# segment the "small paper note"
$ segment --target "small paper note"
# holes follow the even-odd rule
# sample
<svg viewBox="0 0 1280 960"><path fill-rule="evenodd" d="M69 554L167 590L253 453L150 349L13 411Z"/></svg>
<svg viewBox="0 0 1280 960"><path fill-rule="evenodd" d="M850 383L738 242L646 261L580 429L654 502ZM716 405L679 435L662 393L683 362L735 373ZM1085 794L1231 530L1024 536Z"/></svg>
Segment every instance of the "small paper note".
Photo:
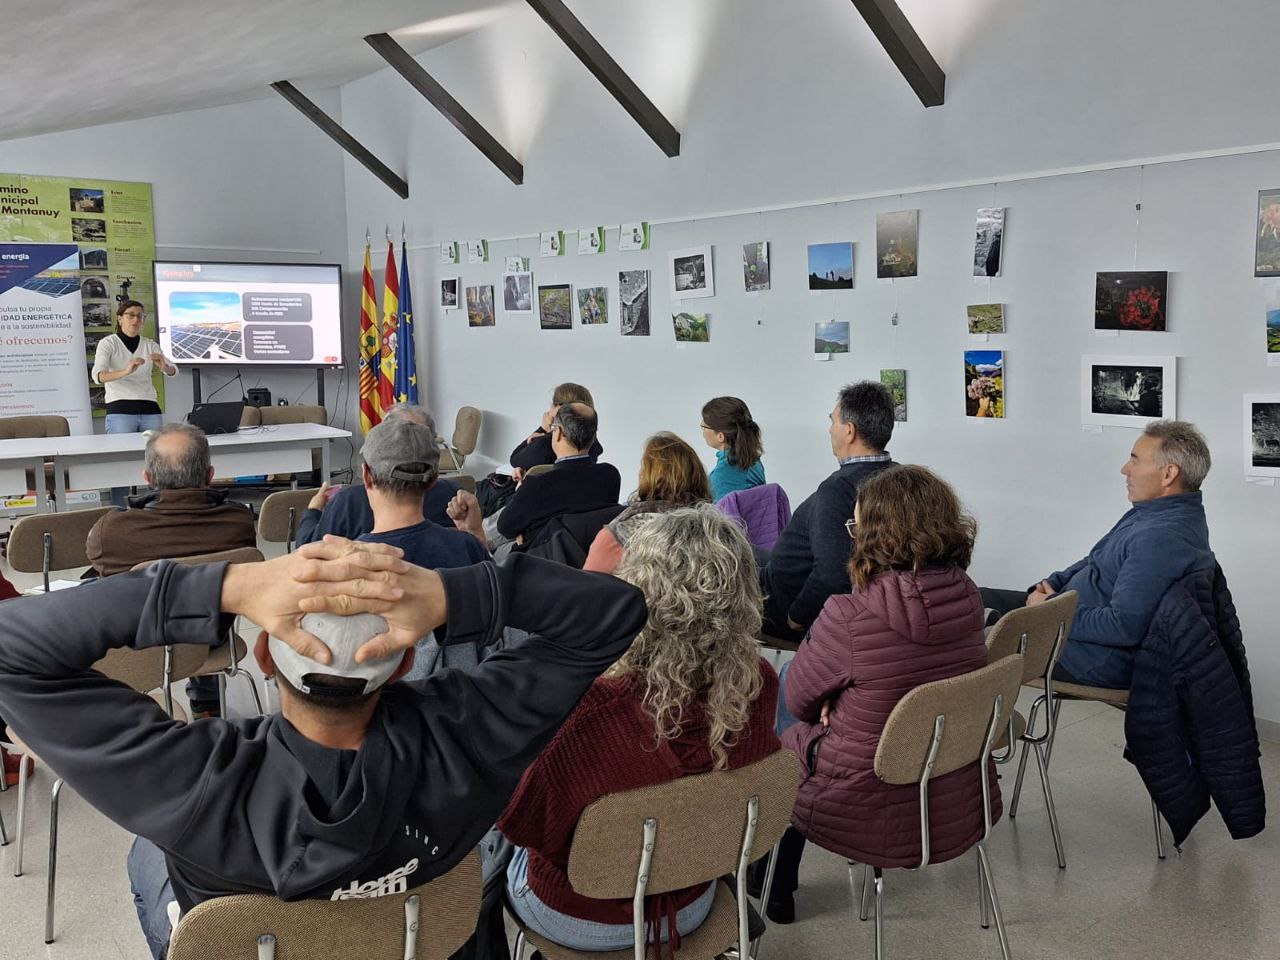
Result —
<svg viewBox="0 0 1280 960"><path fill-rule="evenodd" d="M1276 480L1274 477L1268 477L1246 476L1245 479L1247 483L1263 486L1275 486Z"/></svg>
<svg viewBox="0 0 1280 960"><path fill-rule="evenodd" d="M1096 337L1101 337L1113 338L1118 337L1119 330L1114 330L1096 329L1094 332Z"/></svg>
<svg viewBox="0 0 1280 960"><path fill-rule="evenodd" d="M1102 434L1104 430L1103 425L1091 424L1082 424L1082 432L1086 434Z"/></svg>

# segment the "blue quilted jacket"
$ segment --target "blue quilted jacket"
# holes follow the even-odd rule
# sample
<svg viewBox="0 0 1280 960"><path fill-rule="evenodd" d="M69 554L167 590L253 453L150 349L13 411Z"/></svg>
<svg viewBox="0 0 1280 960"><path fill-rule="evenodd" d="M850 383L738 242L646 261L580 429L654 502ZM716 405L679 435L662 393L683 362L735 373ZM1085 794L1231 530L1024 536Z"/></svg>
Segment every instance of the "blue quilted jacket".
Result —
<svg viewBox="0 0 1280 960"><path fill-rule="evenodd" d="M1179 846L1213 801L1233 838L1242 839L1258 834L1265 825L1265 799L1248 668L1239 621L1221 568L1199 571L1182 578L1165 593L1152 618L1145 638L1135 652L1133 679L1125 725L1128 759L1134 763Z"/></svg>

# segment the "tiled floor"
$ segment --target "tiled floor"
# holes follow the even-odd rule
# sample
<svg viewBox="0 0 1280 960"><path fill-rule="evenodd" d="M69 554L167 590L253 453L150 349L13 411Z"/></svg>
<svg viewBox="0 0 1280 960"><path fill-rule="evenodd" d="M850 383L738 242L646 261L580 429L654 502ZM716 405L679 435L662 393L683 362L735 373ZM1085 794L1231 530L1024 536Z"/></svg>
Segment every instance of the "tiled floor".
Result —
<svg viewBox="0 0 1280 960"><path fill-rule="evenodd" d="M1134 770L1121 758L1122 716L1109 708L1067 703L1053 761L1053 782L1069 864L1064 872L1057 868L1037 780L1031 770L1017 822L1000 822L989 847L1014 957L1041 960L1200 960L1266 960L1280 956L1280 911L1273 907L1280 882L1280 842L1274 829L1248 841L1232 841L1214 811L1197 827L1180 855L1170 847L1167 861L1156 860L1149 803ZM49 773L42 768L32 782L24 877L12 877L14 844L0 849L0 960L49 956L55 960L146 960L147 951L136 922L123 865L130 838L69 791L62 793L56 943L43 945ZM921 872L896 871L886 874L886 946L890 960L999 958L996 935L977 926L976 868L971 856ZM872 957L872 926L853 915L845 862L811 846L804 862L795 925L773 928L762 943L765 960ZM1264 773L1271 795L1280 784L1280 745L1268 743L1263 748ZM0 793L0 809L12 836L17 795ZM247 695L233 683L232 710L247 709ZM16 578L22 587L33 578Z"/></svg>

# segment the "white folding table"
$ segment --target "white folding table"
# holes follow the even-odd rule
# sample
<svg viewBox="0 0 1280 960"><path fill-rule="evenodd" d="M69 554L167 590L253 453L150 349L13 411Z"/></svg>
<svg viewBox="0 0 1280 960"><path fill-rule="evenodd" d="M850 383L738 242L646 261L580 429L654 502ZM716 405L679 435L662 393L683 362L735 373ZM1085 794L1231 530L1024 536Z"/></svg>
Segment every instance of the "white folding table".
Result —
<svg viewBox="0 0 1280 960"><path fill-rule="evenodd" d="M28 488L26 476L29 471L36 476L36 508L38 512L45 510L44 465L46 458L51 457L58 442L69 438L55 437L51 438L24 438L0 440L0 492L10 494L25 493Z"/></svg>

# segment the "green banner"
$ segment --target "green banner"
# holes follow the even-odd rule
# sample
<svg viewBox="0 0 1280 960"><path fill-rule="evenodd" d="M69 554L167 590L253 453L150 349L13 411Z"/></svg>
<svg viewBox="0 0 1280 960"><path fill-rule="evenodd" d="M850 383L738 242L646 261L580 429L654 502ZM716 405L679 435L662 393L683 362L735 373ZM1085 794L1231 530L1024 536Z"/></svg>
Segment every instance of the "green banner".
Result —
<svg viewBox="0 0 1280 960"><path fill-rule="evenodd" d="M86 338L86 379L94 361L93 349L88 347L114 331L116 307L121 300L132 299L143 303L147 314L143 334L157 340L152 264L156 256L151 184L143 183L0 173L0 242L74 242L79 250L82 316ZM90 383L90 399L94 417L105 415L104 387ZM164 377L157 369L152 373L160 404L164 407Z"/></svg>

